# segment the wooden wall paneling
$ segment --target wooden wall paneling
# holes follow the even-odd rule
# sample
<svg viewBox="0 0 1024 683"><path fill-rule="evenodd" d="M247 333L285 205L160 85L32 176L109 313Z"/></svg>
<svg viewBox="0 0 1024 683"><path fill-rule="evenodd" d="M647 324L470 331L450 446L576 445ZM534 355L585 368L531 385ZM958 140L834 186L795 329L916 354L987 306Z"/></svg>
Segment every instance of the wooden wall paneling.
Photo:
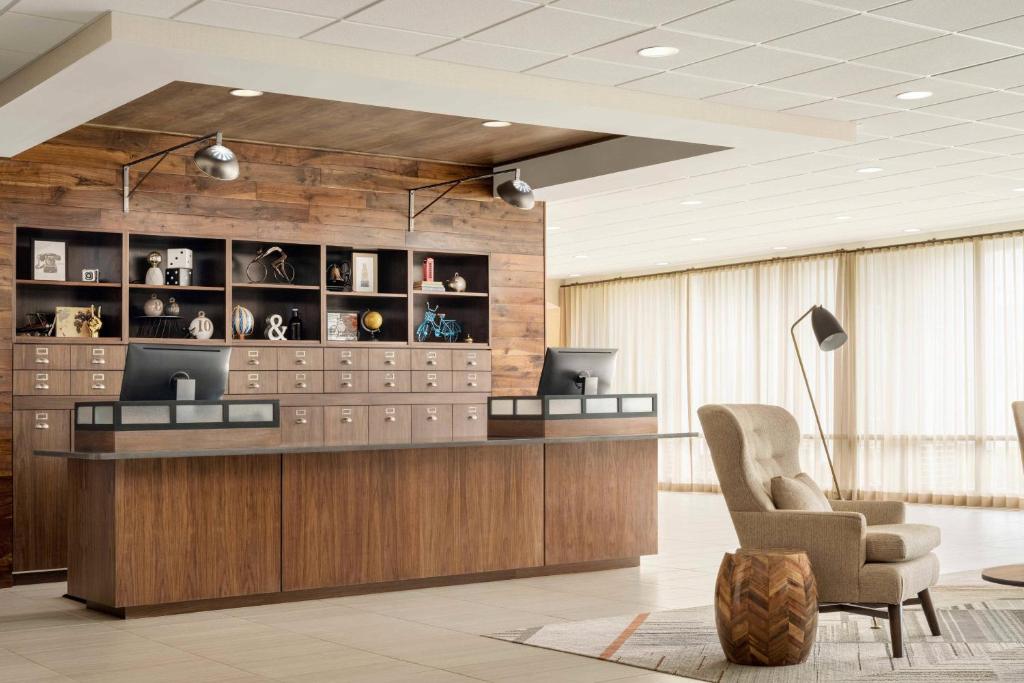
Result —
<svg viewBox="0 0 1024 683"><path fill-rule="evenodd" d="M0 202L0 589L13 583L14 549L13 413L13 348L12 341L15 327L13 294L14 284L15 223L7 219L5 207Z"/></svg>

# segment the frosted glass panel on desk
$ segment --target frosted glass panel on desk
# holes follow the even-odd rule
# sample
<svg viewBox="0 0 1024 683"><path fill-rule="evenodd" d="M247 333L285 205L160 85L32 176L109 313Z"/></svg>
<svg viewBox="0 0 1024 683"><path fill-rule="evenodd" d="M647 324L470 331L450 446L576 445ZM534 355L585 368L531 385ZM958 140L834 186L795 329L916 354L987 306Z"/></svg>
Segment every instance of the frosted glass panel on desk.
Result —
<svg viewBox="0 0 1024 683"><path fill-rule="evenodd" d="M540 399L530 398L532 399L516 399L516 414L521 415L534 416L543 414L543 401Z"/></svg>
<svg viewBox="0 0 1024 683"><path fill-rule="evenodd" d="M654 411L654 398L650 396L640 396L636 397L622 397L622 413L649 413Z"/></svg>
<svg viewBox="0 0 1024 683"><path fill-rule="evenodd" d="M508 416L514 414L514 401L511 399L504 399L502 400L491 400L490 407L491 415L497 415Z"/></svg>
<svg viewBox="0 0 1024 683"><path fill-rule="evenodd" d="M93 406L79 406L77 410L77 424L82 425L89 425L93 423Z"/></svg>
<svg viewBox="0 0 1024 683"><path fill-rule="evenodd" d="M586 412L589 414L614 414L618 412L618 398L610 397L612 398L586 398Z"/></svg>
<svg viewBox="0 0 1024 683"><path fill-rule="evenodd" d="M271 422L274 418L274 407L272 403L257 403L253 404L228 404L228 422L233 423L256 422Z"/></svg>
<svg viewBox="0 0 1024 683"><path fill-rule="evenodd" d="M219 423L223 421L223 406L219 404L180 404L176 406L176 422L180 424L199 423Z"/></svg>
<svg viewBox="0 0 1024 683"><path fill-rule="evenodd" d="M582 403L580 399L574 398L569 398L565 399L548 399L548 411L550 415L577 415L582 414Z"/></svg>
<svg viewBox="0 0 1024 683"><path fill-rule="evenodd" d="M122 405L120 409L121 419L121 424L170 424L170 405L138 406ZM97 424L101 423L97 418ZM100 408L97 408L97 414Z"/></svg>

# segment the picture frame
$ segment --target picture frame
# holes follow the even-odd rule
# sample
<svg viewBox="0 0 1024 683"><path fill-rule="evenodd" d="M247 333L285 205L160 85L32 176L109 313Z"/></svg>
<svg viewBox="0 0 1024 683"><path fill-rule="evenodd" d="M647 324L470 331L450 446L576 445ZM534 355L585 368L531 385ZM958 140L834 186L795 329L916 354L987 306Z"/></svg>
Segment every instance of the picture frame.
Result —
<svg viewBox="0 0 1024 683"><path fill-rule="evenodd" d="M378 289L378 278L377 267L378 257L376 253L352 252L352 292L376 293Z"/></svg>
<svg viewBox="0 0 1024 683"><path fill-rule="evenodd" d="M77 307L71 306L56 306L55 311L55 336L63 338L93 338L98 337L99 326L90 327L88 320L99 319L100 311L94 306Z"/></svg>
<svg viewBox="0 0 1024 683"><path fill-rule="evenodd" d="M327 337L328 341L350 342L358 341L359 335L359 311L327 311Z"/></svg>
<svg viewBox="0 0 1024 683"><path fill-rule="evenodd" d="M66 249L66 242L62 241L45 240L35 239L32 243L32 280L66 281L67 258Z"/></svg>

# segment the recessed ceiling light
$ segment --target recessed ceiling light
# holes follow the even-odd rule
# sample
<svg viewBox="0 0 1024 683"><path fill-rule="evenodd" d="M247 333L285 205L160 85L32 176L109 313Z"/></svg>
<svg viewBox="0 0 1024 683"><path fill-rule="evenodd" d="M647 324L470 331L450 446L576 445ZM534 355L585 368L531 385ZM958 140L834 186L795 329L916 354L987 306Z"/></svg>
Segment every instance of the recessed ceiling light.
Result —
<svg viewBox="0 0 1024 683"><path fill-rule="evenodd" d="M774 245L773 250L778 251L783 251L788 249L788 247L786 246L775 246Z"/></svg>
<svg viewBox="0 0 1024 683"><path fill-rule="evenodd" d="M580 273L571 273L567 276L570 277L580 277L583 275Z"/></svg>
<svg viewBox="0 0 1024 683"><path fill-rule="evenodd" d="M692 242L703 242L707 240L707 237L697 236L690 238L691 243Z"/></svg>
<svg viewBox="0 0 1024 683"><path fill-rule="evenodd" d="M835 220L838 220L842 221L851 220L853 216L845 215L835 216Z"/></svg>
<svg viewBox="0 0 1024 683"><path fill-rule="evenodd" d="M670 263L666 261L660 261L655 263L656 266L666 266Z"/></svg>
<svg viewBox="0 0 1024 683"><path fill-rule="evenodd" d="M908 228L903 231L906 233L917 233L921 231L921 229L917 228Z"/></svg>
<svg viewBox="0 0 1024 683"><path fill-rule="evenodd" d="M694 206L701 205L703 202L700 200L685 200L680 202L680 205L685 206Z"/></svg>
<svg viewBox="0 0 1024 683"><path fill-rule="evenodd" d="M866 174L877 173L885 170L880 167L864 167L856 170L859 173Z"/></svg>
<svg viewBox="0 0 1024 683"><path fill-rule="evenodd" d="M247 89L243 89L234 89L230 91L230 94L237 97L257 97L263 95L263 91L257 90Z"/></svg>
<svg viewBox="0 0 1024 683"><path fill-rule="evenodd" d="M482 122L481 126L492 128L499 128L508 127L512 125L510 122L507 121L491 120Z"/></svg>
<svg viewBox="0 0 1024 683"><path fill-rule="evenodd" d="M578 254L573 257L576 259L584 259L588 258L588 255L584 254Z"/></svg>
<svg viewBox="0 0 1024 683"><path fill-rule="evenodd" d="M928 98L934 95L932 91L907 91L897 95L896 98L900 100L919 100Z"/></svg>
<svg viewBox="0 0 1024 683"><path fill-rule="evenodd" d="M549 231L554 231L559 230L562 228L559 226L548 226L547 229Z"/></svg>
<svg viewBox="0 0 1024 683"><path fill-rule="evenodd" d="M679 49L671 46L650 46L638 50L637 55L648 58L657 58L673 56L679 53Z"/></svg>

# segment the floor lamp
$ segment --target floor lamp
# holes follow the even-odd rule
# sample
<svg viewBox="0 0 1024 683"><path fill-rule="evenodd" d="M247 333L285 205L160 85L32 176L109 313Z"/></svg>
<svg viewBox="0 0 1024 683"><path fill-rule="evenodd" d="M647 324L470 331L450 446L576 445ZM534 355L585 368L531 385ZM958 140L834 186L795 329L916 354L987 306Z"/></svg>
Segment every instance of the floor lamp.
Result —
<svg viewBox="0 0 1024 683"><path fill-rule="evenodd" d="M835 490L839 500L843 500L830 452L800 351L795 332L796 327L806 318L810 315L812 328L820 349L826 352L834 351L844 345L848 341L848 336L842 326L832 313L820 305L814 305L794 322L791 328L791 336L797 356L799 365L809 397L821 440L830 470Z"/></svg>

